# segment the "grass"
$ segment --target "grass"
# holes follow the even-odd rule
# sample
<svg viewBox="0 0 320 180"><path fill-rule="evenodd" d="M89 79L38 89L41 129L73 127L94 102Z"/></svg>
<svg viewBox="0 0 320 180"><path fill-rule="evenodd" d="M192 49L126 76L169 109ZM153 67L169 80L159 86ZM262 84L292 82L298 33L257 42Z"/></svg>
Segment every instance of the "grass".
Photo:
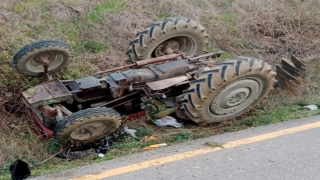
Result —
<svg viewBox="0 0 320 180"><path fill-rule="evenodd" d="M124 9L123 5L123 1L121 0L106 0L106 1L100 4L93 9L93 11L89 14L89 18L91 21L98 22L102 22L103 17L101 16L105 13L111 13L113 14L123 10Z"/></svg>
<svg viewBox="0 0 320 180"><path fill-rule="evenodd" d="M43 13L45 10L45 1L31 0L27 0L29 1L15 2L13 3L10 9L15 12L18 13L23 13L29 10L31 6L32 7L36 7L39 8Z"/></svg>
<svg viewBox="0 0 320 180"><path fill-rule="evenodd" d="M70 79L84 77L99 70L119 66L127 59L125 53L128 47L128 42L134 38L136 33L143 30L145 26L157 20L173 16L187 17L196 20L205 26L210 37L210 46L206 49L210 52L223 50L224 54L217 60L222 61L228 58L240 55L255 56L263 59L272 64L276 63L290 51L294 53L299 57L306 57L320 52L320 43L317 39L320 17L318 13L319 3L311 1L260 1L246 0L242 1L226 0L219 0L215 1L203 0L194 1L184 0L143 1L139 0L94 0L90 1L78 0L49 1L43 0L2 0L0 6L0 128L0 179L9 179L8 165L18 157L32 163L37 163L51 156L57 149L56 142L41 140L33 133L28 120L25 107L20 104L19 97L20 92L42 81L42 78L30 78L19 75L12 67L11 58L15 51L26 43L40 39L59 39L68 43L74 49L74 58L65 70L54 75L62 79ZM292 119L320 114L319 110L315 111L307 111L301 106L312 104L320 105L320 82L319 59L308 62L309 76L302 88L299 88L300 96L296 98L275 90L265 102L240 118L219 124L200 127L186 122L181 130L170 127L159 128L143 119L125 123L131 128L137 129L137 134L142 140L137 140L127 136L114 143L114 148L103 159L93 155L69 162L62 159L54 158L36 167L32 171L35 176L81 165L116 158L128 154L143 151L142 148L152 144L161 143L174 144L221 133L286 121ZM10 114L4 109L5 105L15 110L16 114ZM144 137L149 137L153 135L157 138L150 141L143 141ZM220 145L214 142L207 142L208 146L215 147ZM270 49L274 50L271 54Z"/></svg>
<svg viewBox="0 0 320 180"><path fill-rule="evenodd" d="M159 15L160 19L165 19L171 17L171 14L167 12L164 12Z"/></svg>

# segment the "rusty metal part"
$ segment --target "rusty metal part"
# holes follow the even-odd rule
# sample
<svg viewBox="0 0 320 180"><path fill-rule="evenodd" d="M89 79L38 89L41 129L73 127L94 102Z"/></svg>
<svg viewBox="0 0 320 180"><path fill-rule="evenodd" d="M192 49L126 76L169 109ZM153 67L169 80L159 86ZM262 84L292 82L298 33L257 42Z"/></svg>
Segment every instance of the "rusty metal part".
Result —
<svg viewBox="0 0 320 180"><path fill-rule="evenodd" d="M34 60L38 62L43 65L44 69L44 80L47 81L52 79L52 77L49 73L49 70L50 58L52 58L52 55L46 53L44 54L40 54L34 57Z"/></svg>
<svg viewBox="0 0 320 180"><path fill-rule="evenodd" d="M277 74L275 78L277 80L277 84L275 84L283 90L287 90L290 93L295 95L299 94L296 89L297 85L300 85L302 82L302 78L303 80L306 76L306 63L298 59L294 56L293 57L292 55L291 60L286 59L282 59L280 65L276 65L276 70Z"/></svg>
<svg viewBox="0 0 320 180"><path fill-rule="evenodd" d="M162 79L169 78L184 74L192 70L193 67L190 68L189 64L187 64L184 60L180 59L174 61L161 64L153 66L154 67L148 67L152 70L157 74L158 78L158 79Z"/></svg>
<svg viewBox="0 0 320 180"><path fill-rule="evenodd" d="M190 57L187 58L191 61L193 61L198 60L202 58L207 58L211 57L211 58L215 59L221 56L223 52L224 51L221 51L213 53L208 53L200 55L197 55Z"/></svg>
<svg viewBox="0 0 320 180"><path fill-rule="evenodd" d="M127 82L132 82L134 83L138 82L140 83L145 82L152 81L157 79L156 75L153 71L148 68L145 68L141 69L137 69L129 70L121 73L127 78Z"/></svg>
<svg viewBox="0 0 320 180"><path fill-rule="evenodd" d="M294 56L291 56L290 60L291 60L294 65L299 69L303 70L304 69L305 70L307 66L306 63L307 62L305 62L302 60L301 60Z"/></svg>
<svg viewBox="0 0 320 180"><path fill-rule="evenodd" d="M154 58L144 60L135 62L136 65L139 66L143 66L145 65L152 64L165 61L173 59L176 59L182 55L180 54L169 54L171 55L167 55Z"/></svg>
<svg viewBox="0 0 320 180"><path fill-rule="evenodd" d="M99 103L91 104L91 107L101 107L105 106L109 107L108 105L118 102L120 102L122 100L126 99L130 97L138 94L139 93L141 92L137 91L135 92L134 92L130 94L123 96L114 100L102 103Z"/></svg>
<svg viewBox="0 0 320 180"><path fill-rule="evenodd" d="M156 93L149 93L145 88L141 87L133 87L134 90L138 90L142 91L145 95L146 96L148 97L153 96L160 96L162 98L166 98L166 95L162 93L154 92Z"/></svg>
<svg viewBox="0 0 320 180"><path fill-rule="evenodd" d="M22 92L23 97L27 103L27 105L33 107L37 107L45 105L54 104L65 101L68 99L72 98L73 96L65 86L58 79L54 79L43 83L28 89L28 90Z"/></svg>
<svg viewBox="0 0 320 180"><path fill-rule="evenodd" d="M67 108L60 104L56 104L58 105L55 105L55 107L60 109L65 115L69 116L73 113L67 109Z"/></svg>
<svg viewBox="0 0 320 180"><path fill-rule="evenodd" d="M161 57L152 58L144 60L139 61L129 65L123 66L116 68L111 69L104 71L102 71L92 74L95 75L106 73L114 72L119 70L136 66L142 66L155 63L161 62L169 60L178 58L182 54L169 54L171 55L159 56Z"/></svg>
<svg viewBox="0 0 320 180"><path fill-rule="evenodd" d="M183 120L190 120L190 118L186 115L184 110L181 109L181 107L180 105L177 109L176 107L175 115L176 113L176 116Z"/></svg>
<svg viewBox="0 0 320 180"><path fill-rule="evenodd" d="M65 86L74 94L74 99L79 102L83 102L90 101L103 98L110 96L109 91L106 84L107 84L106 79L98 79L92 76L88 76L90 77L81 78L71 82L65 82Z"/></svg>
<svg viewBox="0 0 320 180"><path fill-rule="evenodd" d="M123 96L127 91L127 90L131 91L130 88L132 84L139 83L151 82L155 80L163 79L173 77L180 76L190 71L194 70L197 67L186 63L186 60L178 59L177 60L168 62L162 64L156 65L141 69L136 69L130 70L123 72L110 73L108 76L104 77L109 85L111 92L113 98L116 99ZM79 97L75 97L76 99Z"/></svg>
<svg viewBox="0 0 320 180"><path fill-rule="evenodd" d="M173 54L175 49L176 50L179 49L180 45L178 41L173 40L170 40L166 41L159 45L154 51L156 57L166 55Z"/></svg>
<svg viewBox="0 0 320 180"><path fill-rule="evenodd" d="M288 72L283 68L279 65L276 65L276 69L277 75L278 75L286 79L291 80L298 81L293 75Z"/></svg>
<svg viewBox="0 0 320 180"><path fill-rule="evenodd" d="M107 88L94 88L92 89L84 90L80 92L75 93L73 97L76 101L80 102L84 102L96 100L103 98L108 98L106 97L110 96L109 91Z"/></svg>
<svg viewBox="0 0 320 180"><path fill-rule="evenodd" d="M55 109L57 110L57 114L56 119L59 124L59 121L63 120L64 118L63 114L60 108L58 107L56 106L58 105L54 105Z"/></svg>
<svg viewBox="0 0 320 180"><path fill-rule="evenodd" d="M110 86L112 93L113 98L115 99L123 96L128 87L127 84L127 78L122 74L124 73L111 73L110 72L109 77L111 77L116 84L114 87L111 84L110 79L107 80Z"/></svg>
<svg viewBox="0 0 320 180"><path fill-rule="evenodd" d="M45 62L43 65L44 69L44 80L47 81L52 79L52 77L49 73L49 69L48 71L49 67L49 62Z"/></svg>
<svg viewBox="0 0 320 180"><path fill-rule="evenodd" d="M100 71L95 73L93 73L93 75L97 75L100 74L113 72L124 69L136 66L136 64L131 64L129 65L122 66L115 68L109 69L104 71Z"/></svg>
<svg viewBox="0 0 320 180"><path fill-rule="evenodd" d="M133 101L134 100L141 98L139 97L135 97L133 98L128 100L117 104L113 106L110 106L113 108L117 107L121 105L126 104Z"/></svg>
<svg viewBox="0 0 320 180"><path fill-rule="evenodd" d="M173 86L177 84L185 81L191 78L188 78L190 77L183 75L185 76L180 76L172 78L166 79L155 81L150 82L146 83L147 86L151 88L151 89L155 91L158 90L166 89L167 88Z"/></svg>
<svg viewBox="0 0 320 180"><path fill-rule="evenodd" d="M46 105L42 106L38 107L38 108L44 115L49 117L53 117L57 116L57 112L55 108L48 105Z"/></svg>
<svg viewBox="0 0 320 180"><path fill-rule="evenodd" d="M72 81L64 81L63 83L66 88L73 94L73 98L66 101L65 102L69 104L72 104L74 99L75 100L79 102L85 102L99 99L104 98L111 98L111 95L109 89L108 90L106 79L98 79L94 77L90 76L88 77L79 79Z"/></svg>
<svg viewBox="0 0 320 180"><path fill-rule="evenodd" d="M132 101L128 101L130 102L123 103L123 105L125 112L126 112L130 114L131 113L133 109L133 105Z"/></svg>
<svg viewBox="0 0 320 180"><path fill-rule="evenodd" d="M281 64L283 69L293 76L295 76L299 75L300 68L299 70L292 62L287 60L283 58L282 60L281 58Z"/></svg>

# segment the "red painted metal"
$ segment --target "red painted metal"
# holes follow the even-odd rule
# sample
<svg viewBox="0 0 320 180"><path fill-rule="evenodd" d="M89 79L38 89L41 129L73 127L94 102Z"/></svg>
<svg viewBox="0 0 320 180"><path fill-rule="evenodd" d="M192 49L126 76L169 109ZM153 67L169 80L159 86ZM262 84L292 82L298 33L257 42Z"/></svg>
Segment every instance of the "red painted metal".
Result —
<svg viewBox="0 0 320 180"><path fill-rule="evenodd" d="M51 139L53 136L53 131L46 127L41 121L34 111L31 108L30 113L30 118L36 132L39 136L45 139Z"/></svg>

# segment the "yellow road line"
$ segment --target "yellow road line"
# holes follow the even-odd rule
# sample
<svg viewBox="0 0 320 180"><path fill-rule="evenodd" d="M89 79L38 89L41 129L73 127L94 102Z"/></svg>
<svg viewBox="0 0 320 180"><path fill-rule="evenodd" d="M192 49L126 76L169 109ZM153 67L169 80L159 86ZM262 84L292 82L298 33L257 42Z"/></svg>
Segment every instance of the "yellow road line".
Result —
<svg viewBox="0 0 320 180"><path fill-rule="evenodd" d="M219 147L208 147L194 150L178 154L168 156L161 158L156 159L143 162L125 166L105 171L87 175L81 177L70 179L71 180L97 180L126 173L135 171L147 168L164 164L172 162L205 154L221 150L222 149L226 149L248 144L261 141L270 139L286 135L295 133L320 127L320 122L315 122L317 123L313 123L295 127L277 131L260 135L247 138L229 142L223 144L223 148Z"/></svg>

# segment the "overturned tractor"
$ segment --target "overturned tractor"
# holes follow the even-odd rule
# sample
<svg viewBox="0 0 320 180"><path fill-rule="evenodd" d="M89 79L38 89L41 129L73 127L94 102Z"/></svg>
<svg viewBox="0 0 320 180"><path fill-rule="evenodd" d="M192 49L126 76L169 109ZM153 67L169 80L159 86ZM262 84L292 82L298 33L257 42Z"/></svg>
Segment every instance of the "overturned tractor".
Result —
<svg viewBox="0 0 320 180"><path fill-rule="evenodd" d="M58 71L67 65L73 55L70 47L62 41L52 40L42 40L26 45L16 52L13 58L13 65L19 73L28 76L45 76L47 81L22 92L23 102L29 107L31 120L36 124L38 133L43 136L50 137L54 135L61 143L70 142L76 145L94 142L114 132L121 124L121 115L128 115L137 116L142 114L147 110L151 115L159 116L160 111L159 104L166 107L165 116L175 112L178 117L203 125L224 121L237 117L248 111L265 98L278 80L278 86L283 89L294 90L292 86L301 82L300 77L304 75L305 63L294 57L289 60L283 59L281 65L276 66L277 74L270 65L261 59L243 56L227 59L223 62L215 61L223 52L209 53L205 51L208 37L205 28L195 21L185 18L170 18L150 25L143 31L137 34L136 39L131 42L127 52L129 64L125 66L98 72L91 76L73 80L66 80L52 79L50 74Z"/></svg>

